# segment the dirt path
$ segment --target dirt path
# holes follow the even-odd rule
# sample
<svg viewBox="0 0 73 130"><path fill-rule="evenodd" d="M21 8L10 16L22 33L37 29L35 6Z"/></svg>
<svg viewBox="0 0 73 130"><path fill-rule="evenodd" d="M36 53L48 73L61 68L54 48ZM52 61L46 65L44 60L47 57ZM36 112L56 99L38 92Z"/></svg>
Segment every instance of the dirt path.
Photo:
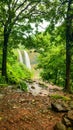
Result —
<svg viewBox="0 0 73 130"><path fill-rule="evenodd" d="M44 96L39 95L35 96L30 93L22 92L18 92L13 89L5 88L0 88L0 130L53 130L53 127L57 121L61 120L61 118L63 115L63 113L57 113L52 111L51 108L51 100L49 96L47 95L42 95Z"/></svg>

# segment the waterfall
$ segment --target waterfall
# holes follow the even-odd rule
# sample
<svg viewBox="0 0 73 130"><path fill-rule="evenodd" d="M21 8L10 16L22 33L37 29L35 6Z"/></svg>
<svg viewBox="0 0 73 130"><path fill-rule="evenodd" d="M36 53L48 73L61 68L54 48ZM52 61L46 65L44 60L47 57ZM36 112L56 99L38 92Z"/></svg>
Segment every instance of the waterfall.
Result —
<svg viewBox="0 0 73 130"><path fill-rule="evenodd" d="M22 64L23 62L23 58L20 50L18 50L19 56L19 60Z"/></svg>
<svg viewBox="0 0 73 130"><path fill-rule="evenodd" d="M19 58L20 63L24 64L24 60L25 60L25 64L28 69L31 69L30 60L27 52L26 51L22 51L22 54L20 50L18 50ZM24 55L23 56L23 54L24 54Z"/></svg>
<svg viewBox="0 0 73 130"><path fill-rule="evenodd" d="M25 51L24 50L25 61L26 67L30 69L31 69L30 60L27 52Z"/></svg>

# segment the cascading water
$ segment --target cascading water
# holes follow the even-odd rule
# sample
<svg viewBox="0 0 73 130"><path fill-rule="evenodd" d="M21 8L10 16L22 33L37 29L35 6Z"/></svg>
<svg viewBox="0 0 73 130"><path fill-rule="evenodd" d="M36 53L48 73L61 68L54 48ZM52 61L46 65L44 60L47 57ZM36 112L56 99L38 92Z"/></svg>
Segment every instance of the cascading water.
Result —
<svg viewBox="0 0 73 130"><path fill-rule="evenodd" d="M20 63L23 63L24 65L24 61L25 59L25 64L28 69L31 69L30 60L27 52L26 51L22 51L22 54L20 50L18 50L19 55L19 59ZM23 54L25 55L22 55Z"/></svg>
<svg viewBox="0 0 73 130"><path fill-rule="evenodd" d="M22 64L23 62L23 58L20 50L18 50L19 56L19 60Z"/></svg>
<svg viewBox="0 0 73 130"><path fill-rule="evenodd" d="M30 60L27 52L25 51L24 50L25 61L26 67L29 69L31 69Z"/></svg>

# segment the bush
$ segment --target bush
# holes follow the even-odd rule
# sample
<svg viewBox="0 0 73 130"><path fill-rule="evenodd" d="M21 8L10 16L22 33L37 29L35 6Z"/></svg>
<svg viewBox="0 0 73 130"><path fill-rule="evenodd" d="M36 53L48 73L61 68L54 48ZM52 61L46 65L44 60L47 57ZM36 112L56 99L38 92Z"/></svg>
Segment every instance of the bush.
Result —
<svg viewBox="0 0 73 130"><path fill-rule="evenodd" d="M28 91L28 87L26 83L24 81L19 83L19 88L24 91L27 92Z"/></svg>
<svg viewBox="0 0 73 130"><path fill-rule="evenodd" d="M21 82L22 80L31 79L32 74L31 73L26 67L25 65L18 63L13 64L12 67L9 63L7 67L8 67L7 71L8 81L10 83L17 84Z"/></svg>
<svg viewBox="0 0 73 130"><path fill-rule="evenodd" d="M50 83L51 82L57 85L61 86L65 86L65 71L66 67L65 62L65 55L64 46L62 45L57 46L53 45L55 46L51 46L49 50L44 52L41 54L40 54L38 62L38 68L41 68L41 72L40 75L44 81L45 80L46 80Z"/></svg>

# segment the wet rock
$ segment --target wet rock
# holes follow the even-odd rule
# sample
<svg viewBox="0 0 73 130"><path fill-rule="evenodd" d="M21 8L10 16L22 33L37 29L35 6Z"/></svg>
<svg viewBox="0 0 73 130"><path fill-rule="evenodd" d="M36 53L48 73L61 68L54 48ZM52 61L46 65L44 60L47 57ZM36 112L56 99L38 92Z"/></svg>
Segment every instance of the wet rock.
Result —
<svg viewBox="0 0 73 130"><path fill-rule="evenodd" d="M73 101L71 101L69 106L70 106L71 109L73 109Z"/></svg>
<svg viewBox="0 0 73 130"><path fill-rule="evenodd" d="M33 86L30 87L33 89L35 89L35 87Z"/></svg>
<svg viewBox="0 0 73 130"><path fill-rule="evenodd" d="M33 80L29 79L31 80L26 80L27 83L33 83Z"/></svg>
<svg viewBox="0 0 73 130"><path fill-rule="evenodd" d="M71 120L73 123L73 110L69 110L71 111L68 111L68 115L67 115L70 121Z"/></svg>
<svg viewBox="0 0 73 130"><path fill-rule="evenodd" d="M63 120L62 120L64 124L68 127L71 127L72 125L70 121L67 117L63 117Z"/></svg>
<svg viewBox="0 0 73 130"><path fill-rule="evenodd" d="M58 103L54 102L56 103L51 103L52 110L56 111L57 112L67 112L68 110L68 109L64 107L66 106L61 106L63 105Z"/></svg>
<svg viewBox="0 0 73 130"><path fill-rule="evenodd" d="M67 111L69 112L65 114L62 119L62 123L60 122L56 123L55 128L54 126L54 130L64 130L64 128L63 128L59 125L64 125L66 130L73 130L73 110L69 110L71 111ZM63 129L58 129L61 127Z"/></svg>
<svg viewBox="0 0 73 130"><path fill-rule="evenodd" d="M56 124L54 127L54 130L66 130L66 126L61 122L59 122L57 123Z"/></svg>

